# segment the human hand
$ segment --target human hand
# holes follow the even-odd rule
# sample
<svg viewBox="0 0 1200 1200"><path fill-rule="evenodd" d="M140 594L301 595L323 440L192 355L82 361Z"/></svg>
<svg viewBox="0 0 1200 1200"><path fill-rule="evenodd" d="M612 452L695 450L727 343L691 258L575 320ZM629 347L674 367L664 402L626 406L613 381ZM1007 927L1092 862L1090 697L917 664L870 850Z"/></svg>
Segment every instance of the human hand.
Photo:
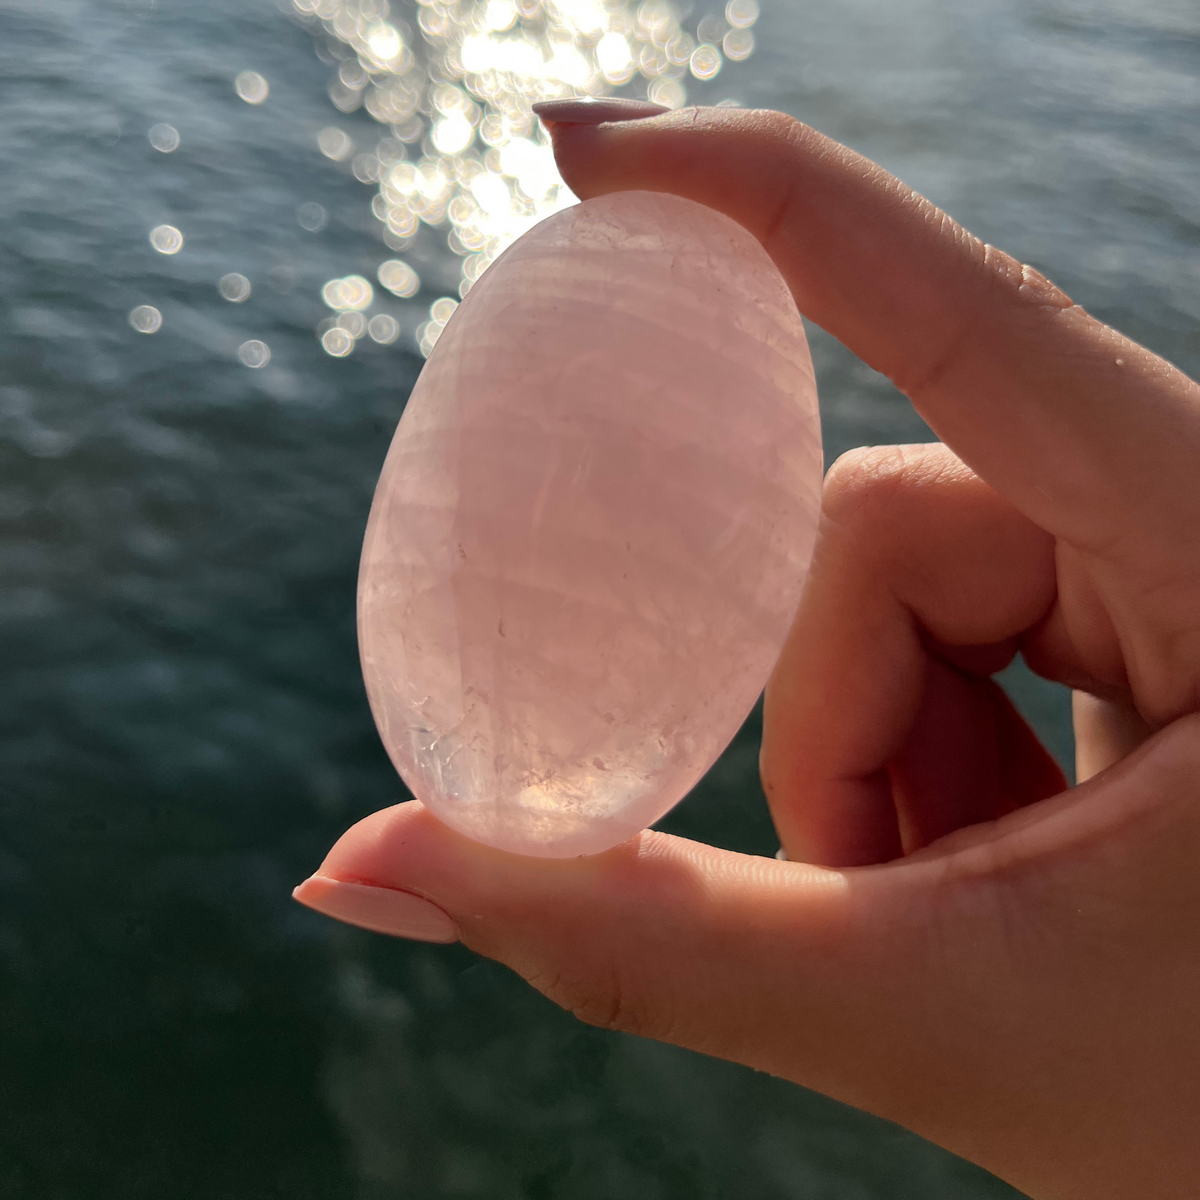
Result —
<svg viewBox="0 0 1200 1200"><path fill-rule="evenodd" d="M1091 318L1039 275L978 241L878 167L779 113L699 109L597 127L559 109L551 126L561 173L581 198L629 188L669 191L722 210L756 234L789 282L800 308L903 390L946 445L857 450L830 469L816 556L795 624L767 693L761 770L788 863L746 857L650 831L598 857L557 861L511 856L461 839L412 801L369 817L345 833L297 898L334 916L387 932L463 943L508 965L585 1021L680 1044L780 1075L903 1124L1046 1200L1193 1196L1200 1193L1200 623L1200 388L1166 363ZM989 677L1020 651L1037 672L1075 688L1080 785L1073 790Z"/></svg>

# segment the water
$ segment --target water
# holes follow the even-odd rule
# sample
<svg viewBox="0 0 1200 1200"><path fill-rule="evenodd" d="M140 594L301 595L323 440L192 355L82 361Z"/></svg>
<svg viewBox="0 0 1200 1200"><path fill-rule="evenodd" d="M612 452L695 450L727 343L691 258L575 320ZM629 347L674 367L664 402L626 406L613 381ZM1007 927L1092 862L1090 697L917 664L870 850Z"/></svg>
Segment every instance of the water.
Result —
<svg viewBox="0 0 1200 1200"><path fill-rule="evenodd" d="M891 1127L750 1071L575 1024L505 971L460 949L411 946L332 926L287 898L346 824L402 794L372 729L357 670L352 619L356 557L374 480L420 360L412 339L431 301L458 288L458 262L432 238L407 253L425 285L415 301L383 305L403 328L391 347L363 340L347 360L330 358L315 337L325 280L373 271L385 256L364 185L317 150L317 132L332 124L365 134L369 118L336 114L326 96L334 65L317 57L311 35L265 1L0 0L0 265L6 317L0 329L0 511L5 519L0 870L0 1196L44 1200L338 1200L608 1200L1010 1196L1003 1184ZM1195 373L1200 302L1200 16L1191 0L841 0L837 5L765 0L756 56L692 95L782 107L875 157L991 241L1036 264L1093 311ZM901 398L826 336L814 337L830 456L851 445L929 436ZM703 786L667 823L675 830L759 853L776 848L756 784L753 719ZM1017 672L1013 686L1057 753L1070 755L1063 696ZM258 71L271 85L265 104L244 104L232 87L241 71ZM184 231L184 250L168 258L150 248L148 231L164 223ZM235 306L217 292L217 279L236 271L252 282L251 298ZM140 335L126 321L139 304L160 309L162 330ZM180 148L164 155L146 140L156 122L178 130ZM251 370L237 356L248 340L269 346L270 364ZM311 233L296 220L299 206L321 206L327 223Z"/></svg>

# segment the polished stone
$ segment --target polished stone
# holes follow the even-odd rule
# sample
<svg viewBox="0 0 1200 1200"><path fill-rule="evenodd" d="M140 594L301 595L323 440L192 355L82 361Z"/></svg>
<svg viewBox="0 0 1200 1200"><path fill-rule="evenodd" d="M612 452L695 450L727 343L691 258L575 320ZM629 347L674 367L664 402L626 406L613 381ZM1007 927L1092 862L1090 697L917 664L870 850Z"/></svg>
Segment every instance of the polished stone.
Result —
<svg viewBox="0 0 1200 1200"><path fill-rule="evenodd" d="M678 197L633 191L587 201L541 222L495 262L452 316L413 390L381 474L364 544L359 590L359 636L367 689L383 741L405 781L441 820L471 838L517 853L562 856L601 852L648 826L682 798L716 759L753 706L783 643L808 568L817 524L822 463L815 383L801 320L782 278L754 238L728 218Z"/></svg>

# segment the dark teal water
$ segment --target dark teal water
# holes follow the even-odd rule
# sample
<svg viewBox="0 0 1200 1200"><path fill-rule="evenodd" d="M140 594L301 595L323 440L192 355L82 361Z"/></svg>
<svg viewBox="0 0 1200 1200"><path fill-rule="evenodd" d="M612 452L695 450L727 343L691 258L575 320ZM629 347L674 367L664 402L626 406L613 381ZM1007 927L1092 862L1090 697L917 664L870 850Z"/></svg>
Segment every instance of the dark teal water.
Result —
<svg viewBox="0 0 1200 1200"><path fill-rule="evenodd" d="M35 1200L451 1200L794 1200L1013 1195L1001 1183L891 1127L750 1071L575 1024L505 971L460 949L413 946L335 926L291 904L288 893L350 821L403 795L375 737L359 679L352 622L357 555L373 483L420 359L397 343L330 360L314 338L323 280L379 264L367 189L316 152L315 132L336 117L324 94L331 72L306 32L265 1L0 0L0 515L3 519L0 855L0 1197ZM758 55L695 96L785 108L877 158L991 241L1036 264L1091 309L1195 373L1200 366L1200 12L1191 0L839 0L764 0ZM830 456L854 444L928 437L901 397L826 336L814 337ZM667 822L672 829L753 852L776 849L755 774L757 727L753 719L705 783ZM1018 673L1012 685L1057 753L1070 755L1063 695ZM431 240L416 251L430 299L453 288L455 267ZM248 67L271 80L270 102L254 109L235 98L230 81ZM168 259L149 249L147 229L165 221L187 229L185 251ZM236 269L254 281L252 300L235 308L216 295L215 279ZM125 314L141 302L161 307L165 327L152 338L131 331ZM176 125L184 142L170 157L149 148L145 130L159 120ZM253 372L234 353L247 337L270 343L272 365ZM313 200L331 213L318 235L299 228L294 210Z"/></svg>

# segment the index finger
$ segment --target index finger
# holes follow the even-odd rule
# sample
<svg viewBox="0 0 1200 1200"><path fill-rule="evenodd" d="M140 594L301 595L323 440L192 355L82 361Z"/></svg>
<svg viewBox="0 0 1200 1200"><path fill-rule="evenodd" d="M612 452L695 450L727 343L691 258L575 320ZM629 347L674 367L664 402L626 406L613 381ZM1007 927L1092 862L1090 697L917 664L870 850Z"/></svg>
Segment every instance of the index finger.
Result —
<svg viewBox="0 0 1200 1200"><path fill-rule="evenodd" d="M631 122L590 125L549 121L560 171L577 195L585 198L620 190L666 191L698 201L737 220L762 242L789 284L799 308L906 393L935 432L974 470L1040 526L1082 548L1107 548L1132 536L1141 542L1161 529L1177 556L1180 524L1194 506L1179 484L1193 475L1200 446L1200 388L1177 369L1093 318L1034 270L972 236L928 201L864 157L780 113L726 109L691 109Z"/></svg>

